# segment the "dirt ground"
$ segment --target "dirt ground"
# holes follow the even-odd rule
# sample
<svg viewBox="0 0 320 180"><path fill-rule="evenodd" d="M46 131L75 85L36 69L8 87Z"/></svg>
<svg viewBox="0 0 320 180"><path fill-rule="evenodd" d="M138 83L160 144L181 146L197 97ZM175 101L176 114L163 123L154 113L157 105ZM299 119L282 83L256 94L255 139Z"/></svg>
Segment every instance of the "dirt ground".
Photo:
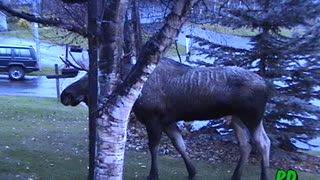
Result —
<svg viewBox="0 0 320 180"><path fill-rule="evenodd" d="M183 133L189 155L192 159L196 160L200 160L212 162L237 162L239 157L239 149L236 141L230 142L219 141L204 137L204 135L200 133L189 133L187 134ZM278 169L290 169L307 172L318 173L320 174L320 157L314 156L299 152L289 152L278 148L272 147L271 150L271 160L270 162L271 168ZM144 126L138 122L130 123L129 127L127 145L127 149L132 149L140 151L148 151L147 138L146 130ZM160 150L160 154L168 155L174 157L179 157L179 155L172 145L167 136L163 134L161 141ZM250 158L250 163L260 165L260 157L258 153L253 149Z"/></svg>

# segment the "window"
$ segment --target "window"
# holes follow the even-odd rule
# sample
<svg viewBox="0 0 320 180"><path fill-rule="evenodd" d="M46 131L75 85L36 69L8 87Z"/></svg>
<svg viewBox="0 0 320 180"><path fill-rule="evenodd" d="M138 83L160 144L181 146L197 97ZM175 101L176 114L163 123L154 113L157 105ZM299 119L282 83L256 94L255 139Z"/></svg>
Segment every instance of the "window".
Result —
<svg viewBox="0 0 320 180"><path fill-rule="evenodd" d="M30 50L28 49L15 49L15 52L16 56L17 56L20 57L18 56L23 57L30 57L31 55Z"/></svg>
<svg viewBox="0 0 320 180"><path fill-rule="evenodd" d="M11 56L11 49L9 48L2 48L1 46L0 51L0 56Z"/></svg>

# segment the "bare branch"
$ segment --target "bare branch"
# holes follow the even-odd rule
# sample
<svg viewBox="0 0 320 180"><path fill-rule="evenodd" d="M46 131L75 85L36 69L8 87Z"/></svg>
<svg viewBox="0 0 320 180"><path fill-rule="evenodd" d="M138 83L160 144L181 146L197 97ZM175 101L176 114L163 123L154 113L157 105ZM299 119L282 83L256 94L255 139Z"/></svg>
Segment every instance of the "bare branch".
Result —
<svg viewBox="0 0 320 180"><path fill-rule="evenodd" d="M84 62L84 57L82 53L82 59L81 60L77 60L76 57L75 59L71 52L70 50L69 53L69 54L72 59L79 67L78 71L79 70L84 70L88 72L88 69Z"/></svg>
<svg viewBox="0 0 320 180"><path fill-rule="evenodd" d="M56 0L56 2L60 4L60 5L63 9L71 18L71 19L79 25L79 27L83 27L81 28L85 29L87 28L82 25L83 23L84 25L83 21L81 25L80 20L82 20L82 19L74 15L70 10L71 9L68 9L66 4L62 3L61 0Z"/></svg>
<svg viewBox="0 0 320 180"><path fill-rule="evenodd" d="M175 40L175 47L177 54L179 58L179 62L182 63L181 57L179 52L177 40Z"/></svg>
<svg viewBox="0 0 320 180"><path fill-rule="evenodd" d="M57 27L68 30L69 31L77 33L85 37L89 37L89 33L84 29L80 27L75 26L62 21L58 19L46 18L41 17L37 17L31 14L23 12L20 12L13 9L6 5L5 6L3 2L0 2L0 10L1 10L13 16L15 16L26 20L31 22L35 22L48 26L52 26Z"/></svg>
<svg viewBox="0 0 320 180"><path fill-rule="evenodd" d="M163 57L164 54L169 48L174 41L178 34L180 30L182 25L186 20L187 14L192 7L199 1L197 0L180 0L175 2L175 4L172 9L171 13L166 16L166 22L159 32L154 35L153 37L148 40L142 49L140 56L138 57L138 61L134 68L127 77L124 83L128 87L122 86L117 90L123 93L128 92L129 88L133 86L134 84L138 84L146 80L144 78L140 78L144 76L149 76L153 70L151 67L158 64L159 60Z"/></svg>
<svg viewBox="0 0 320 180"><path fill-rule="evenodd" d="M73 60L77 63L75 64L70 61L71 60L65 59L67 60L63 59L60 55L59 59L60 58L62 62L67 66L65 67L72 67L80 71L84 71L88 72L88 69L85 67L84 66L82 63L78 64L78 61ZM71 55L71 56L73 59L75 58Z"/></svg>
<svg viewBox="0 0 320 180"><path fill-rule="evenodd" d="M61 0L62 2L67 3L73 4L76 3L84 3L88 1L89 0Z"/></svg>
<svg viewBox="0 0 320 180"><path fill-rule="evenodd" d="M296 137L294 138L301 142L311 147L312 147L316 148L320 146L316 145L310 143L306 140L303 138Z"/></svg>

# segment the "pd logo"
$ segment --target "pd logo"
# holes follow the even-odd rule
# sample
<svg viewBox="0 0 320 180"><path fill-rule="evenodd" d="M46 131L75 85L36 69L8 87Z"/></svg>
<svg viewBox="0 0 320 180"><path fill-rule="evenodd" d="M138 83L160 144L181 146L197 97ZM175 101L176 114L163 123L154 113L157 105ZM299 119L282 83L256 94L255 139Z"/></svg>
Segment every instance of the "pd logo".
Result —
<svg viewBox="0 0 320 180"><path fill-rule="evenodd" d="M282 170L277 170L276 175L276 176L275 180L298 180L298 175L296 171L294 170L290 170L286 171Z"/></svg>

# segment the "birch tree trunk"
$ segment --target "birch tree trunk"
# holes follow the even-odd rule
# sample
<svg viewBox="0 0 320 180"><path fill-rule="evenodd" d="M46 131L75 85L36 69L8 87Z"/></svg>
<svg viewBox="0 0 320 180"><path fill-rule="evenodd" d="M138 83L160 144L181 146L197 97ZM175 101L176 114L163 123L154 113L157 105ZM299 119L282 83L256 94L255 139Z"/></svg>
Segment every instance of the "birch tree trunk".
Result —
<svg viewBox="0 0 320 180"><path fill-rule="evenodd" d="M126 113L117 112L114 110L116 105L110 97L110 95L119 83L119 71L120 61L122 57L123 39L123 30L125 18L125 14L128 4L128 0L111 0L107 1L104 1L104 4L100 30L99 42L100 46L99 50L100 54L98 63L99 67L98 79L99 83L99 104L107 104L99 114L96 123L97 127L96 132L97 130L96 142L97 148L95 172L95 179L100 180L118 180L122 179L124 153L127 122L123 119L129 119L123 115ZM120 106L121 110L125 110L125 106L124 108Z"/></svg>
<svg viewBox="0 0 320 180"><path fill-rule="evenodd" d="M166 22L162 29L149 40L143 48L138 61L134 68L129 75L125 82L119 85L119 63L120 63L123 39L124 11L128 3L126 0L114 0L107 5L104 20L107 24L102 24L102 27L104 36L102 44L100 48L99 75L100 95L99 99L102 100L100 104L102 109L97 120L97 153L95 174L96 180L121 180L123 176L123 165L125 146L127 131L128 120L131 110L143 87L143 85L155 68L161 58L174 41L182 25L186 18L187 13L198 0L176 0L171 13L166 18Z"/></svg>

